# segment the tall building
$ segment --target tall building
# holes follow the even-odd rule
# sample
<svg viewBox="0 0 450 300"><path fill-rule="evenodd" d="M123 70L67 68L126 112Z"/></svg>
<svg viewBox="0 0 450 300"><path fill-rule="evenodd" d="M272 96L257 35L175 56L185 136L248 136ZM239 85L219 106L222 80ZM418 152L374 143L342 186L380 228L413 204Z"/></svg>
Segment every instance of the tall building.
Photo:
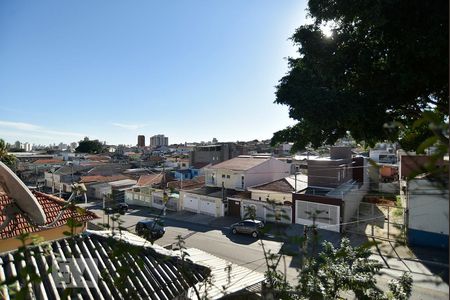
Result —
<svg viewBox="0 0 450 300"><path fill-rule="evenodd" d="M150 146L153 147L163 146L167 146L169 145L168 141L168 137L166 137L162 134L157 134L159 135L155 135L150 138Z"/></svg>
<svg viewBox="0 0 450 300"><path fill-rule="evenodd" d="M138 139L137 146L140 147L145 147L145 136L143 135L138 135Z"/></svg>
<svg viewBox="0 0 450 300"><path fill-rule="evenodd" d="M29 143L27 142L23 144L23 148L25 151L26 152L30 152L32 149L32 145Z"/></svg>

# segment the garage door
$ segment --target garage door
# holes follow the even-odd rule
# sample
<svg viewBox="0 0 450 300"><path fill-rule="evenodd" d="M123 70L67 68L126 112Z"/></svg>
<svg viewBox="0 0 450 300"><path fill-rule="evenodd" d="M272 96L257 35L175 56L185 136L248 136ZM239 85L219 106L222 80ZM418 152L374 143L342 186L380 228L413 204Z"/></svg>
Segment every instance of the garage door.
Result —
<svg viewBox="0 0 450 300"><path fill-rule="evenodd" d="M200 200L200 213L209 215L216 216L216 207L215 202L213 202L205 200Z"/></svg>
<svg viewBox="0 0 450 300"><path fill-rule="evenodd" d="M313 216L315 216L316 220L315 222L318 228L320 228L332 231L339 232L340 230L340 207L335 205L322 204L313 202L296 200L296 220L295 220L297 224L309 225L313 225Z"/></svg>
<svg viewBox="0 0 450 300"><path fill-rule="evenodd" d="M184 198L183 202L183 206L184 210L195 212L199 211L198 210L198 199L188 195L185 195Z"/></svg>

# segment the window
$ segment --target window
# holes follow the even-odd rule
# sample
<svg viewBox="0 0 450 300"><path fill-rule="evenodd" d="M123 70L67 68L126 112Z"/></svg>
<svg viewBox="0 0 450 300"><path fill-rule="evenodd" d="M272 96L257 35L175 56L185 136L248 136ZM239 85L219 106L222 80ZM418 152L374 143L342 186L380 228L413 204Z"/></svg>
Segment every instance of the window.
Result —
<svg viewBox="0 0 450 300"><path fill-rule="evenodd" d="M222 174L222 178L225 178L225 174Z"/></svg>
<svg viewBox="0 0 450 300"><path fill-rule="evenodd" d="M243 190L244 187L244 176L241 176L241 186Z"/></svg>
<svg viewBox="0 0 450 300"><path fill-rule="evenodd" d="M230 177L230 175L225 176L229 179Z"/></svg>

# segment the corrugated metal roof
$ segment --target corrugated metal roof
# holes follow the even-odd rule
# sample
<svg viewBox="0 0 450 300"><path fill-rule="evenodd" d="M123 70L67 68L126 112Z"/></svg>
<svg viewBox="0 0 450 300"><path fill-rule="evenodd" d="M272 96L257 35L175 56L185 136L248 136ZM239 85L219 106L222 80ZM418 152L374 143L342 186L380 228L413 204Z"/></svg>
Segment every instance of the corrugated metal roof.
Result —
<svg viewBox="0 0 450 300"><path fill-rule="evenodd" d="M253 285L261 282L265 280L264 274L252 270L227 261L195 248L190 248L185 250L188 254L188 258L194 263L207 267L211 270L211 284L207 285L206 292L204 283L198 283L197 287L202 297L207 295L208 299L218 299L226 295L232 294L245 289ZM191 288L188 295L191 298L195 298L194 290ZM229 273L227 270L228 266L231 266Z"/></svg>
<svg viewBox="0 0 450 300"><path fill-rule="evenodd" d="M57 299L64 298L65 288L71 282L76 284L75 288L69 287L70 298L90 299L173 299L185 294L191 286L185 278L181 271L180 258L167 256L157 252L151 247L136 246L114 238L91 234L54 241L46 249L42 246L29 247L23 252L13 252L0 256L0 281L12 280L15 275L24 272L26 268L35 270L40 280L28 283L27 278L19 275L13 284L3 286L1 292L4 299L14 297L13 292L14 286L26 292L26 297L33 299ZM206 268L188 262L189 273L193 283L202 282L210 271ZM27 283L30 288L26 290ZM126 273L119 271L124 269Z"/></svg>
<svg viewBox="0 0 450 300"><path fill-rule="evenodd" d="M125 180L121 180L110 182L108 183L113 187L117 187L129 185L134 185L138 182L136 180L128 179L123 179Z"/></svg>

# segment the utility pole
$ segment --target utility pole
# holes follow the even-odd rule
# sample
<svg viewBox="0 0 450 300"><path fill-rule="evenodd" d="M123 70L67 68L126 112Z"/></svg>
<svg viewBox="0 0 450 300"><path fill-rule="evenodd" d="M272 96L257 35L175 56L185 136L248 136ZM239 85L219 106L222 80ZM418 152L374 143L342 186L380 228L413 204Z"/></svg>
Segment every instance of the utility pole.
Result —
<svg viewBox="0 0 450 300"><path fill-rule="evenodd" d="M166 178L165 169L165 165L163 162L163 206L163 215L166 216L166 203L168 199L168 197L166 193Z"/></svg>

